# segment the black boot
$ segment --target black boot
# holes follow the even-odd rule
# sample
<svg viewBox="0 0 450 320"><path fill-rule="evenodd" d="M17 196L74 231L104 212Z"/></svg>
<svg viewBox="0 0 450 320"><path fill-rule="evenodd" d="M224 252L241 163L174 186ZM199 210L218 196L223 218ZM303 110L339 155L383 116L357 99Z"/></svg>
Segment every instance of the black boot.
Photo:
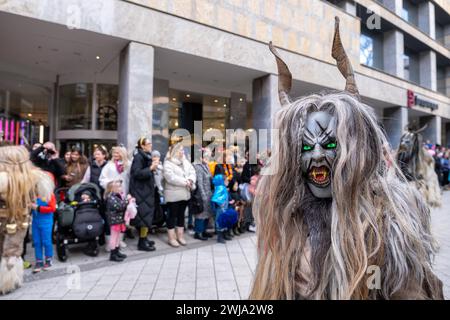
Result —
<svg viewBox="0 0 450 320"><path fill-rule="evenodd" d="M147 237L146 240L149 245L150 246L154 246L155 244L156 243L152 240L149 240Z"/></svg>
<svg viewBox="0 0 450 320"><path fill-rule="evenodd" d="M115 249L117 250L116 254L117 256L122 259L126 259L127 257L127 255L122 253L121 251L120 253L120 249L119 247Z"/></svg>
<svg viewBox="0 0 450 320"><path fill-rule="evenodd" d="M194 236L195 240L196 239L204 241L209 239L208 238L204 236L203 235L202 233L198 233L196 232Z"/></svg>
<svg viewBox="0 0 450 320"><path fill-rule="evenodd" d="M202 236L207 238L211 238L214 236L212 234L205 231L205 232L202 233Z"/></svg>
<svg viewBox="0 0 450 320"><path fill-rule="evenodd" d="M118 248L117 248L113 250L111 250L110 255L110 259L108 260L112 261L117 262L121 262L125 259L120 257L119 257L117 253L118 253Z"/></svg>
<svg viewBox="0 0 450 320"><path fill-rule="evenodd" d="M229 237L234 238L234 234L233 234L231 229L227 229L226 233L227 233Z"/></svg>
<svg viewBox="0 0 450 320"><path fill-rule="evenodd" d="M228 230L227 230L222 232L223 236L224 239L228 241L233 239L232 238L228 233Z"/></svg>
<svg viewBox="0 0 450 320"><path fill-rule="evenodd" d="M239 232L242 234L246 232L246 227L244 223L241 223L239 227Z"/></svg>
<svg viewBox="0 0 450 320"><path fill-rule="evenodd" d="M224 236L223 232L217 232L217 242L220 243L225 244L226 242L224 238Z"/></svg>
<svg viewBox="0 0 450 320"><path fill-rule="evenodd" d="M235 225L233 229L233 234L237 236L240 236L241 235L238 229L237 225Z"/></svg>
<svg viewBox="0 0 450 320"><path fill-rule="evenodd" d="M155 249L155 247L150 245L146 238L139 238L138 245L138 250L140 251L144 251L148 252L156 250Z"/></svg>

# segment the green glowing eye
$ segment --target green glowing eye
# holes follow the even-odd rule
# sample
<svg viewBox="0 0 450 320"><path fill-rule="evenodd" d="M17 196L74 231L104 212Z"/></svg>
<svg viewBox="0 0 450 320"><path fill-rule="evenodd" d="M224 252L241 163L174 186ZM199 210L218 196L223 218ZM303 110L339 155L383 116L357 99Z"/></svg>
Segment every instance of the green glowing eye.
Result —
<svg viewBox="0 0 450 320"><path fill-rule="evenodd" d="M304 151L308 151L312 150L312 147L308 145L304 145L302 150Z"/></svg>
<svg viewBox="0 0 450 320"><path fill-rule="evenodd" d="M336 142L331 142L327 144L326 147L328 149L332 149L336 148L337 145Z"/></svg>

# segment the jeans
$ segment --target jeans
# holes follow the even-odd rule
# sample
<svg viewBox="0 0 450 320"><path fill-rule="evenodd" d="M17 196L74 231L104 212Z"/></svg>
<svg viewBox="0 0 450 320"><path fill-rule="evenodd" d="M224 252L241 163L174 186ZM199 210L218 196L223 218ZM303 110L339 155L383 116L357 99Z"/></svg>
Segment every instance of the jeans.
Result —
<svg viewBox="0 0 450 320"><path fill-rule="evenodd" d="M195 233L202 233L206 231L208 224L208 219L197 219L196 217L195 222L194 229Z"/></svg>
<svg viewBox="0 0 450 320"><path fill-rule="evenodd" d="M53 258L52 230L53 226L53 214L42 214L38 213L33 215L32 230L32 235L35 253L36 261L43 261L44 254L45 252L45 258Z"/></svg>
<svg viewBox="0 0 450 320"><path fill-rule="evenodd" d="M224 209L220 207L220 206L213 202L212 201L211 207L212 205L212 211L214 212L215 216L215 226L216 232L221 232L226 230L226 228L220 228L218 224L218 219L220 215L224 212Z"/></svg>

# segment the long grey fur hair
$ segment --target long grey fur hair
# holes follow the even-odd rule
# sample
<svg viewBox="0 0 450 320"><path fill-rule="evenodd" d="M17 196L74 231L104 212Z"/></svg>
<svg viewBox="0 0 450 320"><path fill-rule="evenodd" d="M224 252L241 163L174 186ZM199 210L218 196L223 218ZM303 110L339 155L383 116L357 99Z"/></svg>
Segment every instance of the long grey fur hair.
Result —
<svg viewBox="0 0 450 320"><path fill-rule="evenodd" d="M442 284L432 272L432 259L436 249L430 230L430 220L429 209L416 189L409 185L394 159L386 149L388 145L385 134L379 125L372 108L358 101L353 95L345 92L306 96L284 106L276 113L274 126L279 132L279 140L275 145L269 162L280 164L275 174L263 176L259 184L253 210L257 223L258 261L250 299L373 299L442 298ZM337 155L332 170L332 197L329 206L311 213L315 199L311 198L305 178L302 174L300 157L307 115L316 111L325 111L335 116L337 121L336 137L337 143ZM307 219L322 219L326 226L325 232L309 239L313 252L310 268L312 273L312 290L306 297L299 294L300 265L311 229ZM367 283L370 275L367 268L372 265L380 267L381 285L379 289L370 289ZM315 218L315 214L328 216Z"/></svg>

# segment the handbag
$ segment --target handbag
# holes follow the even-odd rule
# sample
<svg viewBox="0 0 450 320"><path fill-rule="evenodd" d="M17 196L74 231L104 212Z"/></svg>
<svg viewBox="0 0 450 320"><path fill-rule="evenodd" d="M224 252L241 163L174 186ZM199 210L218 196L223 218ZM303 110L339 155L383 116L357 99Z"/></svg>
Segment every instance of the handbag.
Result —
<svg viewBox="0 0 450 320"><path fill-rule="evenodd" d="M191 195L190 199L188 203L189 213L196 215L202 213L204 210L203 199L202 201L201 195L199 191L198 185L196 185L195 191L191 191Z"/></svg>

